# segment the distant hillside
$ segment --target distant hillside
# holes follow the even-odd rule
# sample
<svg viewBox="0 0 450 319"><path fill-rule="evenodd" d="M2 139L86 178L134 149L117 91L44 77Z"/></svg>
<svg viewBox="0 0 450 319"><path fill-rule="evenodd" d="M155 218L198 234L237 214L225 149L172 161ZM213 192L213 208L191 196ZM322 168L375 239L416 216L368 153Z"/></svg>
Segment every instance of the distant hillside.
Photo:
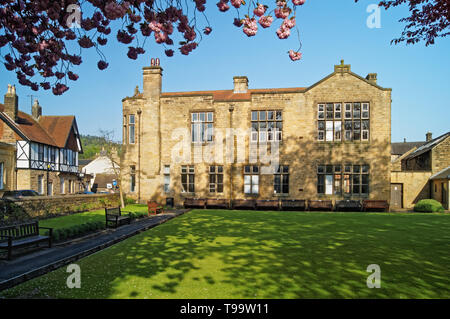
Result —
<svg viewBox="0 0 450 319"><path fill-rule="evenodd" d="M105 139L103 137L87 135L81 135L81 141L83 149L83 154L79 154L79 159L94 159L96 155L100 153L102 147L105 143ZM117 147L120 152L121 144L119 143L114 143Z"/></svg>

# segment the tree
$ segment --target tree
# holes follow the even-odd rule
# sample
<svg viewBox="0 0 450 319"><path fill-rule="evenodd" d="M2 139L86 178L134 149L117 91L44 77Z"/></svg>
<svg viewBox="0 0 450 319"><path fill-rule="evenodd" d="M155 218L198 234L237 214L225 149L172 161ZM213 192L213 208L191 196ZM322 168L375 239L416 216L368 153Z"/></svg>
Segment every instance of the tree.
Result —
<svg viewBox="0 0 450 319"><path fill-rule="evenodd" d="M51 89L56 96L68 91L67 80L75 81L80 77L72 71L73 67L82 64L81 49L95 48L100 57L97 65L100 70L107 68L108 64L100 48L107 44L112 35L113 23L117 29L114 34L117 41L128 46L128 58L135 59L145 52L144 48L145 42L153 37L155 42L163 46L167 56L172 56L176 53L173 49L175 36L182 37L177 46L181 54L187 55L199 46L203 35L210 35L212 28L204 12L207 0L127 0L89 0L85 1L71 0L0 0L0 50L3 46L8 53L0 52L6 70L15 72L19 83L36 91L41 88L45 90ZM273 14L281 23L276 32L279 39L289 38L292 28L296 27L295 15L297 7L303 5L306 0L276 0L272 10L266 5L254 1L236 0L220 0L216 5L219 11L225 12L230 9L229 3L236 8L237 16L232 24L238 27L249 37L255 36L258 30L258 23L263 28L269 28L274 21ZM301 43L299 49L289 51L289 56L293 61L301 59ZM201 28L201 20L205 21L205 27ZM241 11L247 12L242 18Z"/></svg>
<svg viewBox="0 0 450 319"><path fill-rule="evenodd" d="M380 2L379 6L387 9L408 3L411 14L409 17L400 19L399 22L406 22L406 25L400 37L392 40L391 43L398 44L405 41L408 44L414 44L424 40L426 46L434 44L436 38L450 36L450 0L386 0ZM355 0L357 3L359 0Z"/></svg>
<svg viewBox="0 0 450 319"><path fill-rule="evenodd" d="M118 163L119 161L120 155L118 151L117 144L114 140L114 131L100 130L102 152L104 156L108 158L112 165L112 170L119 189L119 193L121 204L121 208L125 207L123 196L123 193L121 185L120 172L120 167Z"/></svg>

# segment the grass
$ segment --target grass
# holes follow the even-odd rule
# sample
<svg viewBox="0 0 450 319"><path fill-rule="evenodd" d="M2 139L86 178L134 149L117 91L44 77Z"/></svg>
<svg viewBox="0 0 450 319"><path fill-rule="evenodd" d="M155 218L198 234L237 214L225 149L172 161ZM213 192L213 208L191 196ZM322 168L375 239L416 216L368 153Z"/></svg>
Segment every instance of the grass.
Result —
<svg viewBox="0 0 450 319"><path fill-rule="evenodd" d="M89 211L90 212L79 213L58 217L42 220L39 223L40 226L47 227L51 227L55 229L64 228L89 222L98 221L105 222L105 210L100 208L99 210ZM122 210L133 212L147 212L147 205L132 204L127 206Z"/></svg>
<svg viewBox="0 0 450 319"><path fill-rule="evenodd" d="M195 210L78 261L81 268L81 288L68 289L66 285L68 274L65 267L0 293L2 297L98 298L450 298L450 214L394 214L275 212L212 210ZM381 268L381 289L368 289L366 283L369 274L366 270L369 264L378 264Z"/></svg>

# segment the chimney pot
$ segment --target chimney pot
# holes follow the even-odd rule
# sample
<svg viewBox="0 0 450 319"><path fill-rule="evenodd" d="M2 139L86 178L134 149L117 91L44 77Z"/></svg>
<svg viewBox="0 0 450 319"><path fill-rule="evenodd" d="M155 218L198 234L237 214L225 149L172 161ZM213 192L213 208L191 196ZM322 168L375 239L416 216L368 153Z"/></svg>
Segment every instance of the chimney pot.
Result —
<svg viewBox="0 0 450 319"><path fill-rule="evenodd" d="M370 82L374 84L377 84L377 73L369 73L366 77L366 79Z"/></svg>
<svg viewBox="0 0 450 319"><path fill-rule="evenodd" d="M431 132L427 132L426 135L426 141L428 142L432 140L432 133Z"/></svg>
<svg viewBox="0 0 450 319"><path fill-rule="evenodd" d="M235 76L234 78L233 76L234 87L233 92L236 93L247 93L248 89L248 78L245 76Z"/></svg>

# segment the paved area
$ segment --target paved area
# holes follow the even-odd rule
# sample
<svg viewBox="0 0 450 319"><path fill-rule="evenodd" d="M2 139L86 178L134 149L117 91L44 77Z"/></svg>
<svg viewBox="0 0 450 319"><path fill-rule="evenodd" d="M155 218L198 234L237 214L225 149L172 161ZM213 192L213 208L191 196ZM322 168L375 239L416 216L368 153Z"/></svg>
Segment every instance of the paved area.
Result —
<svg viewBox="0 0 450 319"><path fill-rule="evenodd" d="M28 280L73 262L81 258L96 252L137 234L156 226L185 213L188 210L177 210L172 212L168 212L133 222L129 225L124 225L116 229L108 229L95 236L89 236L85 238L67 243L58 244L51 248L40 248L32 252L21 255L13 255L12 260L0 260L0 291L11 287Z"/></svg>

